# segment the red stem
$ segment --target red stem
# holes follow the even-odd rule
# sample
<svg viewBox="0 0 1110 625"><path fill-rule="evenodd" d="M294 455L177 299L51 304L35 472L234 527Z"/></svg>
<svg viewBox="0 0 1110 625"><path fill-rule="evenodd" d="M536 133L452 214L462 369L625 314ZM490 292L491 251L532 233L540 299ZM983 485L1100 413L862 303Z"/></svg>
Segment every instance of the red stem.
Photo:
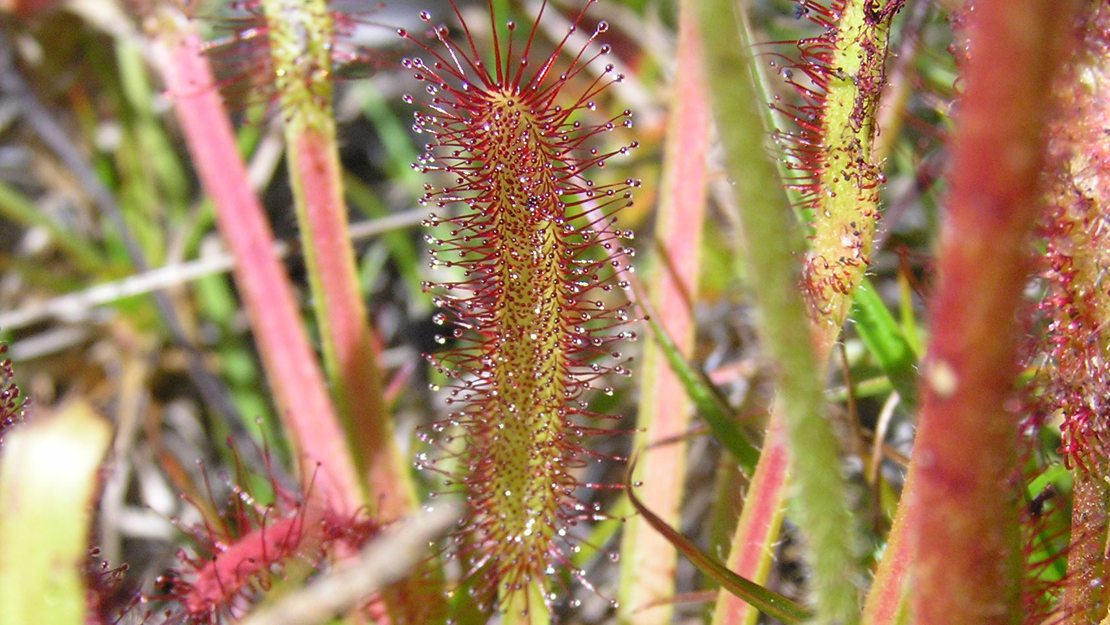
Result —
<svg viewBox="0 0 1110 625"><path fill-rule="evenodd" d="M263 363L286 431L293 437L302 467L310 473L318 462L313 489L338 510L352 512L363 502L355 470L321 371L298 314L293 291L273 251L275 242L262 208L249 183L244 165L238 154L232 129L197 35L172 26L166 28L168 54L162 70L199 177L215 203L218 227L235 259L234 277L249 317Z"/></svg>
<svg viewBox="0 0 1110 625"><path fill-rule="evenodd" d="M979 0L970 18L970 55L965 74L967 86L955 134L948 221L941 241L939 288L932 307L934 332L923 372L925 401L913 457L919 472L910 504L918 506L912 540L916 551L912 605L917 623L1013 623L1019 620L1020 572L1017 499L1010 481L1016 470L1017 420L1002 407L1013 387L1018 333L1015 318L1029 270L1028 238L1041 203L1038 181L1043 151L1042 132L1059 37L1072 4L1039 0Z"/></svg>
<svg viewBox="0 0 1110 625"><path fill-rule="evenodd" d="M350 244L345 204L343 200L338 159L333 138L309 126L295 134L295 172L290 173L298 179L304 203L304 227L312 256L310 268L318 277L323 316L320 320L326 358L333 358L336 397L342 414L347 416L350 437L360 459L370 465L358 468L367 481L373 507L382 520L394 520L405 516L416 503L392 440L392 429L383 399L380 373L377 366L379 347L375 342L358 286L357 272Z"/></svg>

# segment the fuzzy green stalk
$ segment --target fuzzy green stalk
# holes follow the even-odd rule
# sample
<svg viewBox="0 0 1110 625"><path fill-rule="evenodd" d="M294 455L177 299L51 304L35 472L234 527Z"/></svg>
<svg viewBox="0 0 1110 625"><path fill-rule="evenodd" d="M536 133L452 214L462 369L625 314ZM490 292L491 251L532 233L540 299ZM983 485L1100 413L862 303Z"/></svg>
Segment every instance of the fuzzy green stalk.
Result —
<svg viewBox="0 0 1110 625"><path fill-rule="evenodd" d="M384 402L378 362L378 351L360 291L343 192L332 103L332 62L333 22L325 0L264 0L274 78L285 125L286 155L311 292L322 345L324 365L353 448L355 460L369 491L367 501L383 522L400 518L413 509L416 499L412 482L395 444L392 427Z"/></svg>
<svg viewBox="0 0 1110 625"><path fill-rule="evenodd" d="M939 287L931 307L933 332L923 368L923 407L912 457L917 470L911 503L915 508L911 538L914 550L912 610L914 621L923 625L941 623L1012 625L1021 621L1021 577L1017 498L1011 483L1017 468L1017 418L1003 407L1015 384L1019 330L1015 320L1030 269L1029 238L1042 203L1039 185L1044 146L1045 118L1065 25L1069 25L1074 3L1039 0L979 0L969 21L969 58L964 75L966 85L955 130L948 211L939 252Z"/></svg>
<svg viewBox="0 0 1110 625"><path fill-rule="evenodd" d="M848 498L836 438L823 414L823 391L816 351L810 341L797 339L806 336L810 323L806 304L798 288L800 277L796 256L802 248L802 236L791 220L785 190L766 182L777 178L778 172L770 155L755 146L763 146L767 130L761 118L756 69L745 41L739 40L741 15L729 0L709 0L700 5L708 75L736 78L719 83L730 87L712 90L716 116L746 241L759 243L744 245L751 284L761 311L760 326L766 352L776 375L777 400L787 441L800 527L810 544L814 569L815 622L823 624L851 624L858 619L858 594L863 578L855 523L847 507Z"/></svg>
<svg viewBox="0 0 1110 625"><path fill-rule="evenodd" d="M820 95L821 125L819 133L807 132L821 143L815 163L803 163L817 168L808 197L789 194L792 204L810 207L812 235L805 271L818 364L823 368L852 306L852 296L863 278L869 259L878 213L878 190L880 171L872 156L878 100L883 88L884 62L889 41L889 21L900 3L889 2L882 4L849 0L837 9L840 18L832 34L835 53L825 70L824 93ZM730 564L743 574L760 580L769 568L769 546L776 538L785 496L785 476L769 473L784 453L779 414L772 413L772 425L749 497L756 505L746 505L737 528ZM754 623L755 612L731 596L722 596L714 616L714 623ZM765 77L756 70L763 102L771 100ZM790 179L791 173L780 160L779 175L785 181ZM750 42L750 26L741 24L742 38ZM774 125L781 121L777 116L765 116L765 122Z"/></svg>

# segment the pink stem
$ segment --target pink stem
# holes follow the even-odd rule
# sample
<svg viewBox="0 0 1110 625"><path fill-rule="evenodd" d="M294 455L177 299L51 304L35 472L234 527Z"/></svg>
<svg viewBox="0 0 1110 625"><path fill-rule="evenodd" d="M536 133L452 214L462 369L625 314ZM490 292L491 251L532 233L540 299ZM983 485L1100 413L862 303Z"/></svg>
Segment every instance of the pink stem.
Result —
<svg viewBox="0 0 1110 625"><path fill-rule="evenodd" d="M291 286L274 253L274 239L262 208L248 181L246 169L237 151L234 135L198 37L181 26L166 28L167 53L162 70L199 177L217 207L217 224L235 260L234 277L249 317L263 363L285 430L292 436L302 469L311 475L315 469L314 489L335 508L351 512L363 503L355 469L321 371L302 324Z"/></svg>
<svg viewBox="0 0 1110 625"><path fill-rule="evenodd" d="M680 349L687 352L693 347L694 325L691 301L697 290L708 172L705 155L709 148L709 105L694 12L688 0L680 4L678 56L674 104L668 140L667 172L656 240L657 264L653 272L658 276L652 298L659 322ZM622 547L624 578L621 591L622 618L633 618L638 625L670 623L674 609L666 600L673 595L677 554L666 538L652 530L642 518L630 519ZM693 410L682 385L656 347L646 348L640 379L644 389L639 408L639 424L646 429L640 440L647 443L679 437L688 429ZM647 456L637 479L643 481L641 496L646 506L658 512L670 525L677 526L682 500L686 445L676 444L657 448ZM640 609L652 603L658 607Z"/></svg>
<svg viewBox="0 0 1110 625"><path fill-rule="evenodd" d="M767 579L771 557L770 551L777 538L785 511L785 494L788 477L788 456L781 421L776 410L772 414L763 449L749 488L734 536L728 567L739 575L758 583L764 583ZM759 613L756 609L731 593L723 591L719 593L712 625L741 625L754 622Z"/></svg>

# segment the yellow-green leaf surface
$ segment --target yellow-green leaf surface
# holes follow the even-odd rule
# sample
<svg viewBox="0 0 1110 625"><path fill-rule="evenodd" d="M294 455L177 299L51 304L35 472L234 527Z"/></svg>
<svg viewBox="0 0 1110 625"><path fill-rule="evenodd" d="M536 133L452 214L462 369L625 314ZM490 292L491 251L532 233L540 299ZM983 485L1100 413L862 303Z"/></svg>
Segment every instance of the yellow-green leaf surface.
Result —
<svg viewBox="0 0 1110 625"><path fill-rule="evenodd" d="M29 423L13 432L7 440L0 461L0 619L0 625L81 625L85 623L85 594L79 569L87 556L92 500L97 488L97 470L111 437L111 428L84 403L70 403L52 414Z"/></svg>

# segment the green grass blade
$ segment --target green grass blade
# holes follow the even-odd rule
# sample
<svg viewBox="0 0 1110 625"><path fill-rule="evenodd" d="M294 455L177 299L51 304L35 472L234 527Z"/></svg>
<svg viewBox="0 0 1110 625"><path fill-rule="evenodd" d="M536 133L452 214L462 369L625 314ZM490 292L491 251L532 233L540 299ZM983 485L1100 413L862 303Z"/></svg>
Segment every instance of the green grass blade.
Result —
<svg viewBox="0 0 1110 625"><path fill-rule="evenodd" d="M27 197L12 187L0 181L0 216L24 225L41 227L48 232L53 243L83 272L94 275L104 271L105 259L85 238L66 230L37 206Z"/></svg>
<svg viewBox="0 0 1110 625"><path fill-rule="evenodd" d="M635 495L632 482L626 479L626 490L630 502L649 525L665 537L673 546L690 560L698 569L718 583L725 589L767 615L789 625L806 621L813 616L807 609L788 598L772 591L733 572L721 562L702 551L688 539L668 525L646 507ZM636 461L634 458L630 465L628 474L630 477Z"/></svg>
<svg viewBox="0 0 1110 625"><path fill-rule="evenodd" d="M759 456L759 452L753 441L737 424L733 411L703 371L696 368L683 356L665 330L653 319L649 318L648 322L657 345L696 408L698 413L711 428L716 438L727 451L735 458L747 475L751 475Z"/></svg>
<svg viewBox="0 0 1110 625"><path fill-rule="evenodd" d="M917 381L916 363L917 355L898 323L874 289L870 281L865 278L856 290L852 315L857 332L909 409L916 405Z"/></svg>

